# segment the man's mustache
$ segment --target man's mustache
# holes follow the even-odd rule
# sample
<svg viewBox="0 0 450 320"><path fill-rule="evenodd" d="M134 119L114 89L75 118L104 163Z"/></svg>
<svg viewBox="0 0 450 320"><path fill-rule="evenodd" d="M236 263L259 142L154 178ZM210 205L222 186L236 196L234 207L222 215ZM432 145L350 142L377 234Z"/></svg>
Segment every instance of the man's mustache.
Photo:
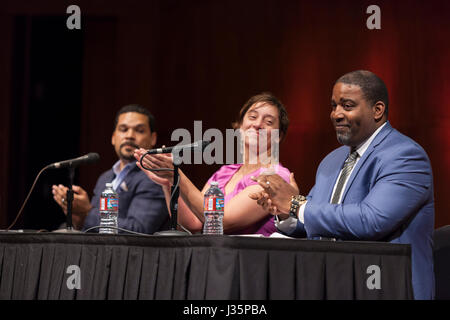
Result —
<svg viewBox="0 0 450 320"><path fill-rule="evenodd" d="M120 148L122 148L126 146L130 146L136 148L134 149L138 149L139 147L138 145L132 142L128 142L130 141L126 142L125 142L120 145Z"/></svg>

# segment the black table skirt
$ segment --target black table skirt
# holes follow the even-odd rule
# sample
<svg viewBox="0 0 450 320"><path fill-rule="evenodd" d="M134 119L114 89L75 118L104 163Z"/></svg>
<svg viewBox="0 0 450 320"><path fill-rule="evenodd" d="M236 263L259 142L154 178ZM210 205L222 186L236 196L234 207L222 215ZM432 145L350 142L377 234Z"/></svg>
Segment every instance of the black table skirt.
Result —
<svg viewBox="0 0 450 320"><path fill-rule="evenodd" d="M226 236L152 236L42 233L0 234L0 299L184 299L195 300L212 299L216 300L229 299L235 300L298 299L412 299L411 268L411 246L374 242L338 242ZM367 270L373 264L380 268L380 289L367 286L372 274ZM79 289L73 287L74 273L70 266L79 267Z"/></svg>

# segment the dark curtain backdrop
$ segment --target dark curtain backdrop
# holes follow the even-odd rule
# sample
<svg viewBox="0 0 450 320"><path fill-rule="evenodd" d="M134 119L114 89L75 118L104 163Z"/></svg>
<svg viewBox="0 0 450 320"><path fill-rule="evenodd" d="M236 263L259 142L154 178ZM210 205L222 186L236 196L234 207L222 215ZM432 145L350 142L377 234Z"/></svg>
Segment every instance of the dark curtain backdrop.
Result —
<svg viewBox="0 0 450 320"><path fill-rule="evenodd" d="M99 174L111 167L116 158L110 142L114 114L123 104L138 103L149 106L158 121L159 144L173 145L171 134L175 128L186 128L193 134L194 120L202 120L203 130L218 128L224 132L236 117L240 108L249 97L262 91L271 91L287 105L291 123L287 137L281 148L281 162L294 173L303 194L313 186L316 168L323 157L339 145L329 119L331 90L335 80L344 73L358 69L368 69L379 75L387 84L390 94L389 119L393 126L422 145L430 157L434 172L436 208L436 227L450 223L449 189L446 182L450 180L450 115L448 99L450 92L450 1L349 1L281 1L277 0L211 1L201 0L179 1L170 0L138 1L77 1L82 13L82 29L69 31L65 24L67 6L74 3L68 1L2 1L0 8L0 104L2 109L0 159L1 184L0 197L0 222L4 228L13 220L40 168L50 163L94 151L102 155L99 164L78 168L75 181L91 192ZM54 183L66 183L66 173L47 173L42 176L19 224L25 228L52 228L65 219L53 202L49 187ZM191 165L182 168L199 188L219 166ZM366 8L375 3L381 8L381 30L368 30Z"/></svg>

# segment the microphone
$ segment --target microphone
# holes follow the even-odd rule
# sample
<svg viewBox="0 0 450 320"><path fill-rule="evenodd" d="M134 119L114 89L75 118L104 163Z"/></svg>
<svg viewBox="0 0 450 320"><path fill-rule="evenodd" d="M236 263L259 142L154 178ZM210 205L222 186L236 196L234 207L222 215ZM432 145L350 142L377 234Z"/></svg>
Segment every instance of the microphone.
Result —
<svg viewBox="0 0 450 320"><path fill-rule="evenodd" d="M201 140L199 140L195 142L190 144L184 145L178 145L171 147L160 148L152 149L147 151L146 154L158 154L173 153L177 153L181 151L194 150L199 150L200 148L201 152L205 147L211 143L211 141Z"/></svg>
<svg viewBox="0 0 450 320"><path fill-rule="evenodd" d="M52 164L50 164L47 168L53 169L77 167L79 165L84 164L93 163L99 160L99 158L100 158L98 153L89 153L89 154L73 159L61 161L62 162L56 162Z"/></svg>
<svg viewBox="0 0 450 320"><path fill-rule="evenodd" d="M40 176L45 170L50 169L56 169L70 167L68 168L73 168L81 164L95 162L99 159L98 153L89 153L89 154L73 159L53 163L41 169L34 181L30 190L23 204L14 220L11 224L7 229L8 232L15 224L22 213L25 206ZM70 187L72 184L73 174L71 174L71 180ZM71 226L71 220L70 221L70 228ZM71 213L69 218L71 219ZM67 209L69 210L70 205Z"/></svg>

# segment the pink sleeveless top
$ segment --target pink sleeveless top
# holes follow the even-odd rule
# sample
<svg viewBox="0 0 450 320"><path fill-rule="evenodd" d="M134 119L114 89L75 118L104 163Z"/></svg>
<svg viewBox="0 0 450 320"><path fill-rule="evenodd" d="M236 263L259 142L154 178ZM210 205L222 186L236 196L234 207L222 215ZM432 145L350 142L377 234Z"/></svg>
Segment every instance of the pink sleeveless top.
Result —
<svg viewBox="0 0 450 320"><path fill-rule="evenodd" d="M238 171L242 164L223 165L218 171L216 171L208 181L209 185L213 181L218 182L219 187L225 195L225 207L227 202L246 188L253 185L257 185L257 182L251 180L251 176L257 176L266 169L262 167L246 175L239 181L237 183L233 191L227 194L225 192L225 187L235 173ZM245 229L230 234L261 234L265 236L270 236L272 233L277 231L274 224L274 216L268 213L267 216L253 225ZM286 182L290 183L290 171L279 164L271 166L275 171L275 173L282 177Z"/></svg>

